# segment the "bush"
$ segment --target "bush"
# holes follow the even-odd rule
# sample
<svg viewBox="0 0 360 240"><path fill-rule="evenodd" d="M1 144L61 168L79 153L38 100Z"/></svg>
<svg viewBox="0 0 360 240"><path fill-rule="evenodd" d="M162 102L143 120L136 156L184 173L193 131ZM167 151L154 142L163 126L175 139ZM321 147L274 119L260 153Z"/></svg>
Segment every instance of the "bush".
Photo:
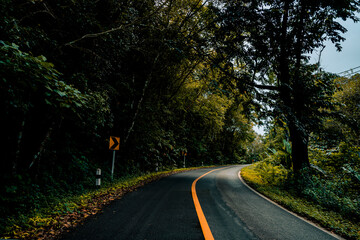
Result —
<svg viewBox="0 0 360 240"><path fill-rule="evenodd" d="M262 175L259 171L260 167L255 164L242 168L241 174L244 180L258 191L278 203L284 206L290 210L315 221L321 225L349 239L360 239L359 220L354 214L358 215L359 209L359 199L356 201L348 197L339 198L336 193L341 193L341 182L335 183L332 181L323 180L319 177L303 174L297 183L304 187L295 187L297 191L293 191L295 182L293 178L288 177L286 184L286 188L265 184L260 176ZM261 163L258 165L266 165Z"/></svg>
<svg viewBox="0 0 360 240"><path fill-rule="evenodd" d="M354 199L345 191L347 183L342 181L337 181L334 179L322 179L317 176L308 176L306 182L302 189L301 194L308 199L313 201L328 209L331 209L341 213L344 216L350 219L360 219L360 208L359 199Z"/></svg>
<svg viewBox="0 0 360 240"><path fill-rule="evenodd" d="M245 174L245 178L249 178L252 182L259 184L272 185L281 186L286 182L288 174L288 172L283 166L279 165L275 165L270 162L262 161L256 163L249 167L249 169Z"/></svg>

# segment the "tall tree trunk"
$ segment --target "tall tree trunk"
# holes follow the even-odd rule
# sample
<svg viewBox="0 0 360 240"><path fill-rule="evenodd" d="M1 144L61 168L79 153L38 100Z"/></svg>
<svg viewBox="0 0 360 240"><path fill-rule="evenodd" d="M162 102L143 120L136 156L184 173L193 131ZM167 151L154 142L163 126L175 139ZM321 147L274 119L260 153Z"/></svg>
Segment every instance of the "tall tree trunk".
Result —
<svg viewBox="0 0 360 240"><path fill-rule="evenodd" d="M41 155L44 150L47 143L50 139L51 133L52 135L53 127L55 126L55 122L52 122L51 126L49 127L45 136L43 140L40 145L38 152L34 155L33 159L29 166L29 169L33 166L36 161L38 161L39 163Z"/></svg>
<svg viewBox="0 0 360 240"><path fill-rule="evenodd" d="M23 135L25 123L25 116L21 124L20 130L18 136L17 147L16 154L14 160L12 164L12 173L14 177L16 175L19 161L20 160L21 146ZM24 115L26 115L25 113Z"/></svg>
<svg viewBox="0 0 360 240"><path fill-rule="evenodd" d="M309 167L308 150L308 134L304 127L301 131L299 124L303 124L302 123L303 113L305 104L303 98L305 91L304 83L302 83L301 74L301 55L304 33L304 20L306 12L306 6L304 2L300 0L300 16L299 21L296 28L297 34L297 41L295 45L295 55L296 59L295 68L295 72L293 78L294 85L293 90L293 98L294 98L292 107L295 115L295 120L298 124L293 124L290 128L290 135L292 142L292 153L293 169L296 175L300 172L300 170L306 167Z"/></svg>
<svg viewBox="0 0 360 240"><path fill-rule="evenodd" d="M138 115L142 105L143 100L145 96L146 91L151 81L154 68L160 55L160 53L158 53L154 60L149 74L148 75L143 88L142 90L142 94L139 100L130 126L128 130L125 138L124 143L126 143L133 129Z"/></svg>
<svg viewBox="0 0 360 240"><path fill-rule="evenodd" d="M299 73L301 61L301 54L296 54L297 59L296 66L297 68L295 76L290 75L289 60L289 51L287 31L288 27L288 21L289 1L284 1L284 13L282 21L281 32L280 53L278 75L280 82L280 98L284 105L283 113L286 117L287 122L290 134L290 139L292 143L292 157L293 169L296 174L298 174L302 168L309 166L308 151L308 137L307 133L300 129L303 105L304 104L302 100L303 86L301 86L299 76L297 76ZM301 52L302 38L301 33L303 30L303 26L298 26L298 41L296 45L298 51ZM303 20L303 16L300 17L300 24ZM291 88L291 77L294 85ZM302 14L304 14L304 9L301 8Z"/></svg>
<svg viewBox="0 0 360 240"><path fill-rule="evenodd" d="M308 148L308 135L299 129L299 127L294 124L291 124L293 125L289 127L290 134L290 138L292 145L292 157L293 169L295 173L295 174L299 174L300 170L306 167L309 167Z"/></svg>

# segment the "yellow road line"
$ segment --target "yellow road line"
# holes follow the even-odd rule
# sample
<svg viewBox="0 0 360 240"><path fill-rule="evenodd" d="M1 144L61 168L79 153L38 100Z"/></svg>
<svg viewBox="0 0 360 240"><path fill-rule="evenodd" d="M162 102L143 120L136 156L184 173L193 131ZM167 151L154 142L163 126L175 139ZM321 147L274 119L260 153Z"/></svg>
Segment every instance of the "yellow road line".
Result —
<svg viewBox="0 0 360 240"><path fill-rule="evenodd" d="M196 184L198 180L210 173L219 170L223 169L225 168L221 168L219 169L215 169L208 172L197 178L192 184L191 190L192 194L193 200L198 217L202 230L205 240L214 240L214 238L211 232L210 228L208 224L205 216L203 212L196 193Z"/></svg>

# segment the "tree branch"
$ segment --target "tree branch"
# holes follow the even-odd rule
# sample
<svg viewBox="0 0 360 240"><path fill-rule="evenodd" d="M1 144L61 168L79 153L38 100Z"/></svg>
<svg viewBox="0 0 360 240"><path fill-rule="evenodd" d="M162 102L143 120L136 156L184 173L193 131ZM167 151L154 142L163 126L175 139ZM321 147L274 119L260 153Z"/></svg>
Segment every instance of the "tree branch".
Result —
<svg viewBox="0 0 360 240"><path fill-rule="evenodd" d="M66 46L68 46L85 39L88 38L94 38L120 30L126 27L137 24L138 23L145 19L150 17L154 15L160 11L166 3L166 0L161 6L145 17L139 18L130 23L116 27L117 28L112 28L108 30L102 32L86 34L79 38L64 44Z"/></svg>
<svg viewBox="0 0 360 240"><path fill-rule="evenodd" d="M257 84L253 82L248 82L243 79L239 78L228 72L228 71L221 67L218 68L229 77L234 79L235 80L240 82L248 86L258 88L258 89L269 90L279 91L280 89L280 88L276 86L268 85Z"/></svg>
<svg viewBox="0 0 360 240"><path fill-rule="evenodd" d="M160 53L158 53L153 62L152 67L149 74L148 75L143 88L142 90L142 94L138 102L136 110L130 127L125 138L124 143L124 145L127 141L133 129L138 115L141 108L142 103L145 96L146 91L152 79L152 76L154 68L157 62L160 55Z"/></svg>

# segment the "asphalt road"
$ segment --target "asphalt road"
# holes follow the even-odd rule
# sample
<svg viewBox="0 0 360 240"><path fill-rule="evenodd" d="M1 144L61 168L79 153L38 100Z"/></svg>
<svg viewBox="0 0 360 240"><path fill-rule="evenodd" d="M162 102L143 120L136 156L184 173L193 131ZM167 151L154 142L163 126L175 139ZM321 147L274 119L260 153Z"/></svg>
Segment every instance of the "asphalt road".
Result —
<svg viewBox="0 0 360 240"><path fill-rule="evenodd" d="M63 236L62 240L97 239L125 240L136 239L142 240L149 239L170 239L204 239L192 198L191 187L194 180L213 169L202 169L169 176L126 195L121 199L115 201L104 209L103 213L89 219L82 225ZM239 239L243 240L250 239L315 239L319 240L326 239L336 239L335 237L294 216L264 199L250 190L239 180L238 173L243 166L233 166L214 171L199 179L196 185L196 192L202 209L213 236L216 240Z"/></svg>

